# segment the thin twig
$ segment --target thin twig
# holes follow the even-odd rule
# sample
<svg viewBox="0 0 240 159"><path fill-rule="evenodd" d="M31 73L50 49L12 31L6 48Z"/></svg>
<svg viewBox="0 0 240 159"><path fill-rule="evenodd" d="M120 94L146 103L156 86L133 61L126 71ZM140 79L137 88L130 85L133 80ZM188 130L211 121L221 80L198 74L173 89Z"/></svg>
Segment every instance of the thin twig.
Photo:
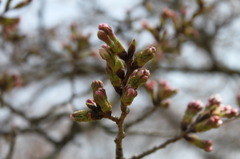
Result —
<svg viewBox="0 0 240 159"><path fill-rule="evenodd" d="M9 135L11 135L10 138L10 147L6 158L8 159L12 159L13 158L14 150L16 139L16 132L14 132L14 129L11 134Z"/></svg>
<svg viewBox="0 0 240 159"><path fill-rule="evenodd" d="M116 159L122 159L124 158L122 145L122 140L123 140L125 136L124 127L124 121L126 117L129 112L129 110L127 106L123 105L121 105L121 110L122 112L120 117L117 123L118 127L118 132L117 136L115 140L116 146Z"/></svg>
<svg viewBox="0 0 240 159"><path fill-rule="evenodd" d="M12 0L8 0L4 9L4 10L3 14L7 12L8 11Z"/></svg>
<svg viewBox="0 0 240 159"><path fill-rule="evenodd" d="M168 140L161 144L157 146L155 146L152 148L138 155L133 156L130 158L128 159L140 159L157 151L158 150L162 149L169 145L170 144L174 143L178 141L183 138L183 137L187 135L187 133L182 133L182 134L178 136Z"/></svg>

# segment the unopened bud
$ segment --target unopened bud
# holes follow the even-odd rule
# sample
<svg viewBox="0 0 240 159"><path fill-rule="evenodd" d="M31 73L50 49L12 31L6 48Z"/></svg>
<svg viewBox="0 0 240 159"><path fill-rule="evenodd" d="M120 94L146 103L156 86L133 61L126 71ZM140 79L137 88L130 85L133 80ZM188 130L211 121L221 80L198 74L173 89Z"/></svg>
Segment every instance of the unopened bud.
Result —
<svg viewBox="0 0 240 159"><path fill-rule="evenodd" d="M108 51L107 51L104 49L99 49L99 53L102 58L103 59L107 61L107 60L111 58L111 56Z"/></svg>
<svg viewBox="0 0 240 159"><path fill-rule="evenodd" d="M145 69L137 69L139 70L135 70L131 75L128 82L129 87L133 87L131 88L136 89L147 81L150 76L150 74L149 70Z"/></svg>
<svg viewBox="0 0 240 159"><path fill-rule="evenodd" d="M99 114L92 112L94 111L86 110L78 110L80 111L76 111L70 115L70 118L75 121L80 122L90 122L98 120L102 118L104 116L98 115Z"/></svg>
<svg viewBox="0 0 240 159"><path fill-rule="evenodd" d="M220 105L222 101L221 97L219 96L221 95L214 95L210 97L208 101L207 107L220 106Z"/></svg>
<svg viewBox="0 0 240 159"><path fill-rule="evenodd" d="M112 107L109 101L108 100L105 89L103 88L99 88L95 93L94 97L94 101L98 104L96 105L99 105L103 113L111 112L112 108Z"/></svg>
<svg viewBox="0 0 240 159"><path fill-rule="evenodd" d="M121 97L121 101L124 106L126 106L131 105L131 104L136 96L137 96L137 91L134 89L130 87L126 87L123 89L123 93Z"/></svg>
<svg viewBox="0 0 240 159"><path fill-rule="evenodd" d="M113 41L112 41L106 33L100 30L99 30L97 34L98 38L103 41L108 45L110 46L110 47L114 45Z"/></svg>
<svg viewBox="0 0 240 159"><path fill-rule="evenodd" d="M132 65L132 67L136 69L136 68L140 68L142 67L155 56L156 52L156 48L154 47L150 47L145 50L140 52L136 55L136 56Z"/></svg>
<svg viewBox="0 0 240 159"><path fill-rule="evenodd" d="M185 137L186 141L187 141L192 144L195 145L195 146L200 148L206 151L207 152L211 152L213 150L212 145L212 141L210 140L202 140L197 137L199 136L193 135L189 135Z"/></svg>
<svg viewBox="0 0 240 159"><path fill-rule="evenodd" d="M184 116L181 123L181 128L183 131L187 130L187 127L191 124L194 117L201 111L203 107L203 103L201 101L197 100L198 101L193 101L189 103L184 115Z"/></svg>
<svg viewBox="0 0 240 159"><path fill-rule="evenodd" d="M232 106L226 105L224 106L222 106L218 109L220 109L220 111L218 115L221 117L230 118L235 117L239 115L239 110L235 108L230 107Z"/></svg>
<svg viewBox="0 0 240 159"><path fill-rule="evenodd" d="M159 96L160 100L163 100L172 96L176 94L177 93L177 89L173 89L168 83L167 81L159 81L158 86L158 98Z"/></svg>
<svg viewBox="0 0 240 159"><path fill-rule="evenodd" d="M193 132L200 132L207 131L211 129L220 127L221 126L223 122L219 116L211 116L211 117L200 122L195 124L193 128Z"/></svg>
<svg viewBox="0 0 240 159"><path fill-rule="evenodd" d="M110 46L110 47L114 54L116 54L120 57L122 58L126 56L126 52L124 48L113 32L111 27L107 24L100 24L99 26L99 30L98 35L99 39L103 41Z"/></svg>
<svg viewBox="0 0 240 159"><path fill-rule="evenodd" d="M107 65L110 67L113 72L114 73L122 79L124 78L125 74L124 69L124 65L122 60L117 56L116 56L110 52L106 46L103 46L107 49L99 49L100 56L105 60L106 60Z"/></svg>
<svg viewBox="0 0 240 159"><path fill-rule="evenodd" d="M100 110L100 109L97 105L94 100L90 99L87 99L86 104L88 108L96 112L99 112Z"/></svg>
<svg viewBox="0 0 240 159"><path fill-rule="evenodd" d="M92 90L93 94L94 97L96 91L100 88L103 88L104 86L103 82L100 80L94 80L91 85Z"/></svg>
<svg viewBox="0 0 240 159"><path fill-rule="evenodd" d="M118 76L114 73L110 67L106 67L106 73L108 76L109 80L110 80L112 85L115 87L120 87L121 85L121 78L118 77L120 76Z"/></svg>

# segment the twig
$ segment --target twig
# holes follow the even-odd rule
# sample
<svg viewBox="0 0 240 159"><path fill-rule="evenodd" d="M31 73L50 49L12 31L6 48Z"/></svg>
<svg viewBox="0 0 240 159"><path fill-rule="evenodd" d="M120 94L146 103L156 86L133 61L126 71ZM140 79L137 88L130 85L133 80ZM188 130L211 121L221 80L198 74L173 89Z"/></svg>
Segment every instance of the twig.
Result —
<svg viewBox="0 0 240 159"><path fill-rule="evenodd" d="M143 131L139 130L132 130L134 131L129 131L128 130L127 135L143 135L151 137L171 137L176 136L177 133L175 132L167 132L169 131L163 132L155 131L151 131L141 130Z"/></svg>
<svg viewBox="0 0 240 159"><path fill-rule="evenodd" d="M175 142L180 140L181 139L185 136L187 135L187 131L186 133L182 133L182 134L178 136L168 140L161 144L157 146L155 146L152 148L138 155L133 156L130 158L128 159L140 159L146 156L155 152L156 151L164 148L170 144L175 143Z"/></svg>
<svg viewBox="0 0 240 159"><path fill-rule="evenodd" d="M10 147L6 158L8 159L12 159L13 157L15 144L16 138L16 133L14 130L9 134L10 138Z"/></svg>
<svg viewBox="0 0 240 159"><path fill-rule="evenodd" d="M122 145L122 140L123 140L125 136L124 127L124 121L126 117L129 112L129 110L127 106L121 105L121 110L122 112L120 117L117 123L118 127L118 134L115 140L116 146L116 159L122 159L124 158Z"/></svg>
<svg viewBox="0 0 240 159"><path fill-rule="evenodd" d="M4 10L3 14L7 12L8 11L12 0L8 0L4 9Z"/></svg>

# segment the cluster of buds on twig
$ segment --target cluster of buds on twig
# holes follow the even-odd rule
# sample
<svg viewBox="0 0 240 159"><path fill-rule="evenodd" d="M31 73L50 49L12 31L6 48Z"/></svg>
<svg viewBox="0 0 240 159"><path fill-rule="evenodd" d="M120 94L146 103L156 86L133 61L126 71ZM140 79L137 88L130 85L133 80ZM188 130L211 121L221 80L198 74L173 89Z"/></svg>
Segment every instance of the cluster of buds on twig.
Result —
<svg viewBox="0 0 240 159"><path fill-rule="evenodd" d="M83 58L89 54L85 53L87 54L84 54L84 51L88 49L90 45L89 40L90 36L88 35L84 35L78 32L76 24L72 24L70 27L71 34L69 40L70 38L70 42L68 43L62 43L62 46L64 50L68 53L72 60L82 59Z"/></svg>
<svg viewBox="0 0 240 159"><path fill-rule="evenodd" d="M196 133L203 132L216 128L220 127L223 123L222 117L223 118L230 118L235 117L239 115L239 110L230 106L221 104L221 98L217 95L210 97L207 104L206 105L204 109L203 104L201 101L193 101L189 103L181 123L181 127L182 131L190 133ZM200 148L205 149L203 150L208 151L212 150L211 146L210 145L212 144L203 144L206 142L203 140L201 140L195 137L190 137L188 134L185 139L189 142Z"/></svg>
<svg viewBox="0 0 240 159"><path fill-rule="evenodd" d="M212 8L211 6L206 6L204 1L200 0L196 1L198 7L190 16L190 13L188 14L186 7L183 6L179 11L176 11L169 8L164 8L161 13L160 15L160 19L159 24L155 26L151 26L147 21L143 21L142 25L144 29L145 29L150 32L155 39L158 52L165 53L179 53L181 49L182 44L186 41L193 38L198 38L196 37L201 36L199 33L198 29L194 26L194 20L199 16L206 12ZM171 25L173 29L173 33L169 33L168 28L169 28L169 24Z"/></svg>
<svg viewBox="0 0 240 159"><path fill-rule="evenodd" d="M138 95L136 89L148 80L150 73L147 69L140 69L155 56L156 50L153 46L146 49L135 54L136 46L136 42L134 39L129 46L128 50L126 51L123 46L114 33L112 29L109 25L105 24L99 24L98 38L106 43L102 47L99 51L101 56L106 62L106 72L112 84L115 89L121 96L121 101L123 105L130 105L135 97Z"/></svg>
<svg viewBox="0 0 240 159"><path fill-rule="evenodd" d="M158 80L160 81L152 80L148 80L148 81L145 85L145 87L148 93L150 94L153 104L157 106L163 107L165 108L169 106L170 102L169 98L173 96L177 93L178 90L173 88L169 85L167 81Z"/></svg>
<svg viewBox="0 0 240 159"><path fill-rule="evenodd" d="M155 56L156 50L154 47L150 47L138 53L134 56L136 48L136 43L134 39L129 47L127 51L126 51L121 43L113 32L111 27L106 24L99 24L98 38L106 43L99 49L99 53L102 59L106 61L106 72L112 84L116 91L120 96L121 102L121 106L125 107L131 105L134 99L137 95L137 88L139 87L147 81L151 73L146 69L141 68L150 60ZM105 117L110 118L111 117L112 107L107 97L106 91L103 87L102 81L93 81L92 86L93 100L88 99L86 103L89 110L83 110L77 111L70 115L71 118L76 121L81 122L93 121L101 119Z"/></svg>
<svg viewBox="0 0 240 159"><path fill-rule="evenodd" d="M111 104L108 99L107 96L105 89L102 87L104 86L102 81L98 80L94 80L96 81L93 81L91 87L92 87L93 99L88 99L86 102L86 106L90 109L88 110L82 110L76 111L69 116L75 121L82 122L89 122L99 120L103 118L111 115L112 108Z"/></svg>
<svg viewBox="0 0 240 159"><path fill-rule="evenodd" d="M6 73L7 72L3 73L0 76L0 92L6 92L14 88L14 87L18 87L22 86L22 81L21 77L17 74L14 74Z"/></svg>

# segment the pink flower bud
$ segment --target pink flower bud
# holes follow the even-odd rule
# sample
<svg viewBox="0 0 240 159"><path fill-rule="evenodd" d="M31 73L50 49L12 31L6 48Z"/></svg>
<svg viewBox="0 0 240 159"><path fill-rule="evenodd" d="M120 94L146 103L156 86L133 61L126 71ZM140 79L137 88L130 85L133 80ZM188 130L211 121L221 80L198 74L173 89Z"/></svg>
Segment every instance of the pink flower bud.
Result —
<svg viewBox="0 0 240 159"><path fill-rule="evenodd" d="M154 80L148 80L145 85L146 90L151 93L155 92L154 91L155 86L156 88L156 81Z"/></svg>
<svg viewBox="0 0 240 159"><path fill-rule="evenodd" d="M150 74L149 70L145 69L137 69L139 70L135 70L131 75L128 82L128 86L133 88L136 89L147 81L150 75Z"/></svg>
<svg viewBox="0 0 240 159"><path fill-rule="evenodd" d="M71 114L70 113L70 118L75 121L78 122L90 122L98 120L103 118L103 116L92 111L86 110L78 110L80 111L76 111Z"/></svg>
<svg viewBox="0 0 240 159"><path fill-rule="evenodd" d="M108 36L113 34L112 28L107 24L99 24L98 29L101 30L107 34Z"/></svg>
<svg viewBox="0 0 240 159"><path fill-rule="evenodd" d="M222 101L221 97L219 96L221 95L214 95L209 98L207 106L218 105L220 105Z"/></svg>
<svg viewBox="0 0 240 159"><path fill-rule="evenodd" d="M169 82L165 81L160 80L158 84L158 96L160 100L163 100L172 96L176 94L177 93L177 89L173 89L168 83Z"/></svg>
<svg viewBox="0 0 240 159"><path fill-rule="evenodd" d="M143 66L155 56L156 52L156 48L154 47L150 47L142 51L137 54L136 55L136 56L132 64L132 67L136 69L139 68L143 67Z"/></svg>
<svg viewBox="0 0 240 159"><path fill-rule="evenodd" d="M131 104L136 96L137 96L137 91L134 89L130 87L126 87L123 89L123 93L121 97L121 101L124 106L128 106L131 105Z"/></svg>
<svg viewBox="0 0 240 159"><path fill-rule="evenodd" d="M109 101L108 100L106 92L104 88L97 88L99 89L95 92L94 96L94 100L96 103L101 109L101 110L103 113L107 113L111 112L112 108L112 107Z"/></svg>
<svg viewBox="0 0 240 159"><path fill-rule="evenodd" d="M211 152L213 150L212 145L212 141L210 140L203 140L198 138L198 136L194 135L189 135L185 137L186 141L187 141L195 146L200 148L206 151L207 152Z"/></svg>

